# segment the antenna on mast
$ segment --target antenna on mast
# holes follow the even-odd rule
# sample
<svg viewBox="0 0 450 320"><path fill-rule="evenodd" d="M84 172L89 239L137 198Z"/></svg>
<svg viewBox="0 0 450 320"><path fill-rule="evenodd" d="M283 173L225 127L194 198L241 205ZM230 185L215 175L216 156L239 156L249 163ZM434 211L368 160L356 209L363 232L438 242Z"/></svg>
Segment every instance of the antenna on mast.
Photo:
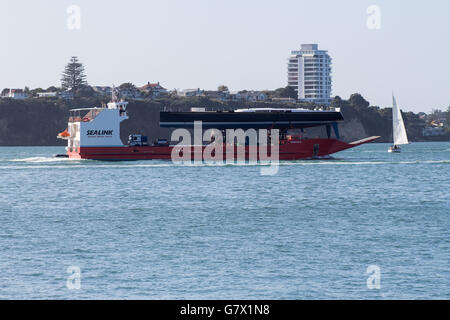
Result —
<svg viewBox="0 0 450 320"><path fill-rule="evenodd" d="M119 102L119 98L120 94L119 90L113 85L112 91L111 93L112 97L110 98L112 98L112 102Z"/></svg>

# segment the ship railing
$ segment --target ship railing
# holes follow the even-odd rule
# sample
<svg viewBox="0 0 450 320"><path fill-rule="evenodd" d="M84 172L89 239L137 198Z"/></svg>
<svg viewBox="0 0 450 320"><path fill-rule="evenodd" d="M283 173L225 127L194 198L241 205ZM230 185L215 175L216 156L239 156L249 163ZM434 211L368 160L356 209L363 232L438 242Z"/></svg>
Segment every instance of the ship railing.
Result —
<svg viewBox="0 0 450 320"><path fill-rule="evenodd" d="M79 109L71 110L70 113L69 122L87 122L91 121L97 117L104 109L105 108L94 108L90 109Z"/></svg>

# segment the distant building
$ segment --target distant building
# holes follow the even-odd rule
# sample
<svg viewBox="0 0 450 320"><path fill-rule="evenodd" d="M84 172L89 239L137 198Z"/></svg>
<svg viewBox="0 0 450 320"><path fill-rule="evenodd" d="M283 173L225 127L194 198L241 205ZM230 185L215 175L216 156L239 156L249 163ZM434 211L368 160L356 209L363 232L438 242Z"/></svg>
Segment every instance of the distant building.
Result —
<svg viewBox="0 0 450 320"><path fill-rule="evenodd" d="M443 126L428 126L423 128L422 133L424 137L435 136L439 136L447 134Z"/></svg>
<svg viewBox="0 0 450 320"><path fill-rule="evenodd" d="M112 88L108 86L93 86L92 88L95 93L100 96L109 96L109 98L112 94Z"/></svg>
<svg viewBox="0 0 450 320"><path fill-rule="evenodd" d="M141 92L139 90L135 89L134 90L130 89L119 89L120 97L124 99L128 99L141 100L142 98Z"/></svg>
<svg viewBox="0 0 450 320"><path fill-rule="evenodd" d="M212 90L208 90L203 92L203 95L209 98L214 100L225 101L230 100L230 95L229 91L220 91Z"/></svg>
<svg viewBox="0 0 450 320"><path fill-rule="evenodd" d="M58 97L58 92L39 92L37 93L36 93L38 97L42 98L47 97Z"/></svg>
<svg viewBox="0 0 450 320"><path fill-rule="evenodd" d="M288 86L294 87L298 95L298 100L308 102L314 102L320 104L329 104L331 101L331 59L326 50L318 50L318 44L301 44L301 50L291 51L291 55L288 59L287 71L288 77Z"/></svg>
<svg viewBox="0 0 450 320"><path fill-rule="evenodd" d="M189 89L179 90L177 91L177 95L183 97L204 96L204 91L199 88L195 89Z"/></svg>
<svg viewBox="0 0 450 320"><path fill-rule="evenodd" d="M168 92L166 88L162 87L159 82L155 83L152 83L148 82L147 84L139 88L140 91L144 92L152 98L156 98Z"/></svg>
<svg viewBox="0 0 450 320"><path fill-rule="evenodd" d="M231 100L240 101L256 102L259 101L266 101L268 97L267 96L264 92L256 91L243 91L237 93L231 94Z"/></svg>
<svg viewBox="0 0 450 320"><path fill-rule="evenodd" d="M24 99L28 98L28 94L23 91L25 90L21 89L9 89L9 91L1 97L5 98L20 99Z"/></svg>
<svg viewBox="0 0 450 320"><path fill-rule="evenodd" d="M62 99L69 100L73 100L74 98L74 96L73 92L69 91L61 91L63 92L59 92L59 97Z"/></svg>
<svg viewBox="0 0 450 320"><path fill-rule="evenodd" d="M73 93L69 91L62 91L60 92L53 91L49 92L37 92L36 94L38 98L47 98L51 97L60 98L66 100L72 100L74 97Z"/></svg>

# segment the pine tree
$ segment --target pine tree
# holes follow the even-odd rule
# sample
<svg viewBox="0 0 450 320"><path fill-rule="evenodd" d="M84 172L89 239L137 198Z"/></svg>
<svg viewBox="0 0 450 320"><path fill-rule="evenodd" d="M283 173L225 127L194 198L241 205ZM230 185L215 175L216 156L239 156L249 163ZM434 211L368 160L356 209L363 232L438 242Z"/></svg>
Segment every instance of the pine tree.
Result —
<svg viewBox="0 0 450 320"><path fill-rule="evenodd" d="M70 90L74 93L76 93L78 89L82 88L83 86L87 85L86 76L84 70L84 66L79 61L76 56L72 56L69 63L66 66L61 78L62 86L63 90Z"/></svg>

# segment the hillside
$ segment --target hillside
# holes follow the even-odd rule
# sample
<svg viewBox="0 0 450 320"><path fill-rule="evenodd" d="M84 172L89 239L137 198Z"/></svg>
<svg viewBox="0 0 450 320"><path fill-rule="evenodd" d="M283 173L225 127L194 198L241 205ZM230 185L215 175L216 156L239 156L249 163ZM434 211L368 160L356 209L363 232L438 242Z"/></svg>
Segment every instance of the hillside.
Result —
<svg viewBox="0 0 450 320"><path fill-rule="evenodd" d="M50 98L41 98L24 100L0 99L0 146L42 146L65 145L64 141L56 139L56 134L66 129L69 109L75 108L99 106L104 100L97 98L84 98L72 101ZM202 97L183 98L173 97L158 100L138 101L131 101L128 108L130 119L122 123L122 139L124 143L129 133L141 133L147 135L152 139L159 137L169 137L171 130L159 128L159 111L164 109L174 111L188 111L192 107L205 107L209 110L228 110L246 107L295 107L312 108L311 104L289 104L269 102L221 102ZM387 142L391 140L392 132L390 108L371 107L367 101L358 94L354 94L347 100L342 100L338 97L333 100L332 106L341 108L345 121L340 127L342 138L347 141L351 141L374 135L382 136L379 142ZM424 123L417 114L409 112L403 114L408 135L411 141L423 141L422 130ZM325 135L324 129L306 130L311 135Z"/></svg>

